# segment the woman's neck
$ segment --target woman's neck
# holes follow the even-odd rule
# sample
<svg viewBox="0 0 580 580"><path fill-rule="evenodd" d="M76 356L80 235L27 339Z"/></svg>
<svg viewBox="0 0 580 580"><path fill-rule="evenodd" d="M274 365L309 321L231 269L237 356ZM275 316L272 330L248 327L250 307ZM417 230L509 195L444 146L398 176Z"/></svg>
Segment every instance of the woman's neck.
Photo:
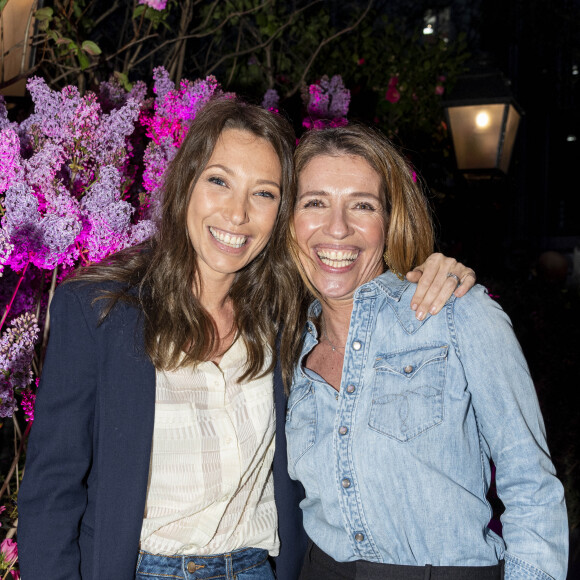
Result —
<svg viewBox="0 0 580 580"><path fill-rule="evenodd" d="M345 346L348 335L353 304L351 301L347 303L328 304L322 303L322 312L320 318L320 330L322 337L327 339L333 346Z"/></svg>

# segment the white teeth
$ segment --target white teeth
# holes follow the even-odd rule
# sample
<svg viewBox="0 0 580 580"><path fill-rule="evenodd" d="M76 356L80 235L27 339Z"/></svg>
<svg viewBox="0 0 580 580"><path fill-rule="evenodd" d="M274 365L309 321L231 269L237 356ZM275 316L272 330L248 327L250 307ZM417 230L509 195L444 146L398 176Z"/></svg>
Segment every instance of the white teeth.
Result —
<svg viewBox="0 0 580 580"><path fill-rule="evenodd" d="M247 236L237 235L232 235L210 227L209 230L213 237L221 243L225 245L229 246L233 248L239 248L245 244L247 240Z"/></svg>
<svg viewBox="0 0 580 580"><path fill-rule="evenodd" d="M334 268L342 268L351 264L358 256L358 251L344 250L319 250L317 253L320 259L324 264Z"/></svg>

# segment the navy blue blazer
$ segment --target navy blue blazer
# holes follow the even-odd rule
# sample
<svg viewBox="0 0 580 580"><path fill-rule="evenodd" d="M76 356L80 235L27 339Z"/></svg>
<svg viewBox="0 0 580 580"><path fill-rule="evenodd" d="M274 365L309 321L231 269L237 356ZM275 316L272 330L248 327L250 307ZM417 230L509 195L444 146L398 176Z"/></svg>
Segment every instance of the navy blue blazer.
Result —
<svg viewBox="0 0 580 580"><path fill-rule="evenodd" d="M28 444L25 474L19 494L18 546L20 568L23 580L95 580L100 579L133 580L146 498L154 420L155 390L155 370L144 349L143 322L138 308L122 303L117 305L102 324L98 324L99 304L91 304L99 286L74 282L58 287L51 305L51 333L36 403L35 418ZM298 502L303 496L302 487L288 477L286 466L286 445L284 433L285 401L279 366L274 379L277 424L274 481L282 552L275 562L277 579L292 580L297 579L306 544Z"/></svg>

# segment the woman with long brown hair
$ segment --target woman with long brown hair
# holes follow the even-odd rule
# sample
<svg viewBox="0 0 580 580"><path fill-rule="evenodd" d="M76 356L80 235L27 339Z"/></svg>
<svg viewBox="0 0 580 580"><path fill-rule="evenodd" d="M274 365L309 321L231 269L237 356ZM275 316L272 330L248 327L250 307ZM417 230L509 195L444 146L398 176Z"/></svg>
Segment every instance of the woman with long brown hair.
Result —
<svg viewBox="0 0 580 580"><path fill-rule="evenodd" d="M168 169L158 233L147 243L118 253L102 263L86 269L58 288L51 306L51 333L27 455L26 471L19 497L19 552L23 578L59 580L190 578L273 579L268 555L276 557L277 578L295 578L303 544L294 498L300 489L287 478L284 432L275 433L276 420L283 425L285 402L279 370L275 370L277 332L295 316L291 299L300 283L286 250L283 227L291 215L293 131L283 117L230 98L210 102L196 117L181 148Z"/></svg>

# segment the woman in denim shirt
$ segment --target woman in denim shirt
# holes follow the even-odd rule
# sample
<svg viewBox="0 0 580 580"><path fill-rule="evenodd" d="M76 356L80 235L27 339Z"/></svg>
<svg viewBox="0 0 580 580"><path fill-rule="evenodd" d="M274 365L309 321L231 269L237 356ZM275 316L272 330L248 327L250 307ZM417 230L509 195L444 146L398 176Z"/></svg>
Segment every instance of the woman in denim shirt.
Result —
<svg viewBox="0 0 580 580"><path fill-rule="evenodd" d="M297 358L288 405L286 428L290 476L305 485L306 497L301 503L305 529L312 541L300 578L357 578L510 579L565 580L568 531L563 489L555 474L546 443L544 426L532 380L507 316L480 286L458 301L452 296L439 316L417 318L409 307L415 286L399 276L432 252L433 232L426 201L402 157L383 136L366 128L351 126L312 132L300 141L295 157L298 180L294 218L287 237L313 302L297 322L307 328L301 337L286 337L283 346ZM487 527L492 511L486 497L491 481L490 459L495 463L497 491L505 506L502 538ZM460 282L450 274L449 284Z"/></svg>

